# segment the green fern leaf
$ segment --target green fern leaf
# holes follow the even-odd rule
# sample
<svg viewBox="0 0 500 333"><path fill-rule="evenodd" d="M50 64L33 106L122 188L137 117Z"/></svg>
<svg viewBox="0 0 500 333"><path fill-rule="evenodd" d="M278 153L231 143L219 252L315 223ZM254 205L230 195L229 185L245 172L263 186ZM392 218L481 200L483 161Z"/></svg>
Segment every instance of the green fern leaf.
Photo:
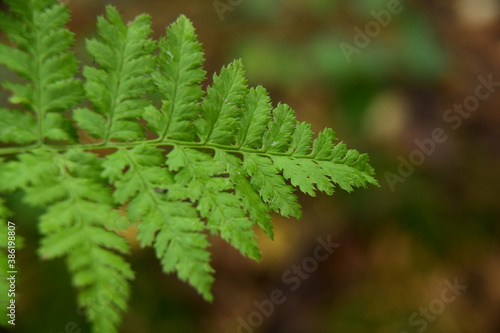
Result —
<svg viewBox="0 0 500 333"><path fill-rule="evenodd" d="M246 81L241 61L236 61L222 69L219 75L214 75L213 81L213 85L207 89L207 95L202 104L202 117L197 120L197 132L202 142L223 145L232 143L234 141L235 133L241 114L241 109L247 90Z"/></svg>
<svg viewBox="0 0 500 333"><path fill-rule="evenodd" d="M251 184L241 162L241 159L234 155L218 151L218 157L220 161L226 168L235 187L236 195L241 198L243 207L252 221L258 224L269 238L274 239L273 227L271 223L271 217L269 213L270 209L267 204L264 203L256 189Z"/></svg>
<svg viewBox="0 0 500 333"><path fill-rule="evenodd" d="M151 19L143 14L127 25L114 7L106 7L106 17L99 17L97 24L98 38L87 40L87 48L96 65L84 67L84 90L75 76L78 65L75 55L67 51L73 42L72 34L63 27L70 17L67 8L54 0L9 1L11 14L0 12L0 25L13 45L0 44L0 63L17 73L25 81L2 83L12 94L9 101L25 109L0 109L0 141L24 146L0 147L0 155L16 155L0 162L0 192L23 190L25 203L47 208L40 218L39 228L43 236L39 252L45 258L64 257L71 272L73 285L78 288L78 302L85 310L95 333L117 333L121 312L125 311L129 293L128 282L134 275L122 255L128 253L129 245L116 232L136 224L140 245L153 247L165 273L173 272L193 286L205 299L212 300L211 288L214 270L210 265L208 233L220 236L247 257L259 260L260 253L254 228L257 224L268 237L274 238L270 212L300 218L301 212L296 190L313 196L319 191L332 195L336 186L347 191L377 183L367 156L338 143L332 129L321 131L315 139L310 124L297 121L294 111L288 105L280 103L274 108L264 87L248 88L242 62L237 60L222 69L204 93L202 86L205 77L203 53L192 24L184 15L166 29L167 36L157 43L149 39ZM75 144L71 142L80 128L101 141L96 144ZM73 119L67 119L64 112L71 111L81 99L83 92L93 107L73 110ZM143 119L156 137L146 141ZM5 221L6 212L0 199L0 228ZM5 247L5 241L0 237L0 248ZM102 151L100 155L87 151ZM0 282L0 291L6 286Z"/></svg>
<svg viewBox="0 0 500 333"><path fill-rule="evenodd" d="M260 259L260 253L252 230L253 222L248 219L246 210L242 207L243 199L240 192L235 192L234 184L225 175L227 171L218 154L224 154L218 151L215 158L203 152L196 150L177 146L167 155L167 164L171 171L175 173L175 182L170 188L171 197L181 200L189 200L196 204L201 216L207 220L207 229L214 234L219 233L226 240L239 250L243 254L255 259Z"/></svg>
<svg viewBox="0 0 500 333"><path fill-rule="evenodd" d="M74 106L82 100L81 82L73 77L77 71L77 60L73 53L67 52L73 43L73 34L63 27L69 19L69 12L66 6L59 4L55 1L47 1L37 0L20 2L11 0L8 3L12 11L12 15L3 14L0 26L6 33L8 38L17 45L17 49L12 46L0 44L0 63L15 71L23 78L29 80L29 83L18 83L4 82L3 86L12 92L11 103L23 105L29 112L33 112L35 117L29 114L24 115L18 111L13 111L4 109L0 110L2 114L0 137L3 141L25 144L35 140L33 132L37 133L36 139L41 142L45 139L73 141L75 131L68 131L68 121L59 112L64 111ZM17 16L21 16L23 20L16 20ZM13 124L14 121L25 121ZM19 134L12 134L19 130ZM33 119L36 118L36 127Z"/></svg>
<svg viewBox="0 0 500 333"><path fill-rule="evenodd" d="M151 33L151 21L148 15L141 15L127 26L123 21L115 7L108 6L106 12L107 19L99 17L97 24L100 40L95 39L87 40L87 49L100 68L85 66L84 75L86 79L85 87L86 93L95 108L96 114L87 109L79 109L74 111L74 118L82 128L87 130L92 136L103 139L106 143L113 139L121 141L139 140L145 136L142 126L136 120L150 104L143 96L151 89L151 82L149 75L153 68L154 60L151 54L155 47L155 42L147 38Z"/></svg>
<svg viewBox="0 0 500 333"><path fill-rule="evenodd" d="M242 148L259 149L262 145L262 136L266 133L267 127L271 117L272 106L266 90L261 86L257 86L259 87L250 89L246 97L243 109L243 114L241 118L241 126L237 134L236 141L236 146Z"/></svg>
<svg viewBox="0 0 500 333"><path fill-rule="evenodd" d="M19 144L28 144L36 141L38 137L37 132L37 128L35 119L31 113L23 112L16 110L9 110L1 107L0 112L0 141L5 142L11 142Z"/></svg>
<svg viewBox="0 0 500 333"><path fill-rule="evenodd" d="M166 273L177 271L178 276L192 285L208 300L212 299L210 288L213 281L211 274L213 270L209 264L210 256L207 248L209 244L205 236L202 232L205 228L195 209L187 203L163 193L173 182L172 176L166 168L162 168L164 157L161 150L143 145L130 150L122 149L106 157L103 175L116 185L116 190L114 195L117 202L121 204L128 202L127 211L129 219L133 222L140 222L138 237L142 246L150 245L154 242L157 255L161 261L163 269Z"/></svg>
<svg viewBox="0 0 500 333"><path fill-rule="evenodd" d="M265 152L274 153L284 152L288 149L297 120L293 111L288 105L280 104L273 110L272 120L268 125L268 129L263 138L263 145L262 147Z"/></svg>
<svg viewBox="0 0 500 333"><path fill-rule="evenodd" d="M267 203L271 209L286 217L292 216L298 219L301 217L301 208L297 201L297 196L293 193L294 191L290 185L287 185L283 177L279 174L279 170L273 165L272 160L265 156L247 153L243 155L244 160L243 165L245 170L251 178L251 183L255 189L257 189L263 201Z"/></svg>
<svg viewBox="0 0 500 333"><path fill-rule="evenodd" d="M311 142L314 134L311 129L311 124L304 122L298 122L295 127L289 149L287 153L295 156L306 155L311 152Z"/></svg>
<svg viewBox="0 0 500 333"><path fill-rule="evenodd" d="M88 316L94 323L94 332L117 332L116 325L120 317L118 313L125 310L129 293L128 280L134 276L128 264L116 252L126 254L130 250L125 240L109 229L123 220L119 212L113 209L111 193L105 186L99 174L101 160L94 155L75 150L71 150L62 155L50 151L35 150L19 156L19 160L6 163L3 170L18 170L19 163L31 171L23 175L18 183L10 186L10 190L21 185L26 193L25 201L33 205L48 206L47 211L40 217L40 230L44 236L40 250L41 257L48 258L66 256L68 266L73 275L73 284L80 289L78 302L87 312ZM103 290L107 292L105 304L101 296ZM4 179L8 174L2 174Z"/></svg>
<svg viewBox="0 0 500 333"><path fill-rule="evenodd" d="M203 94L201 84L205 78L205 71L201 69L204 60L202 50L191 22L186 17L181 15L176 22L167 29L167 37L160 40L159 45L160 54L158 58L158 69L152 75L155 84L163 96L161 112L152 107L148 108L144 114L150 128L158 135L160 140L167 138L185 141L193 141L195 132L192 121L197 118L200 112L200 107L197 102L202 98Z"/></svg>

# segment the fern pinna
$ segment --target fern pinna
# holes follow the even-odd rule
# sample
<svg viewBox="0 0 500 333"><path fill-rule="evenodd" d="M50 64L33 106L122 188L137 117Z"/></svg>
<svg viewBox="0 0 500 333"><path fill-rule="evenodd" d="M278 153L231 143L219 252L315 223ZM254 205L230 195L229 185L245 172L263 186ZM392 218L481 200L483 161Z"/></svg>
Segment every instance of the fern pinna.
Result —
<svg viewBox="0 0 500 333"><path fill-rule="evenodd" d="M203 53L191 22L182 15L167 29L165 38L155 41L149 38L151 32L149 15L142 15L126 25L114 7L107 7L106 16L97 18L98 37L86 41L94 65L83 67L83 80L77 78L79 64L72 50L73 34L64 27L70 18L68 8L54 0L9 1L10 11L0 13L0 26L11 43L0 45L0 62L21 77L17 82L3 82L3 88L11 92L9 101L18 107L0 109L0 155L0 190L4 193L15 190L24 190L26 203L47 208L38 222L43 237L39 251L43 258L65 257L74 285L78 290L78 301L92 322L94 332L107 333L117 332L121 312L125 311L129 294L129 281L134 275L124 256L129 252L129 245L117 232L137 224L140 245L153 247L165 273L174 272L198 290L205 299L210 300L213 278L207 233L219 235L246 256L259 260L260 253L253 228L256 223L272 239L271 211L299 218L302 212L294 189L314 196L317 190L332 195L335 185L347 191L375 182L367 156L338 143L333 130L325 129L314 140L310 125L297 120L291 108L283 103L273 107L264 87L248 88L242 63L236 60L222 69L205 92L201 84L206 80ZM5 222L8 213L0 200L1 222ZM99 296L104 289L110 295L104 303ZM92 143L85 143L87 135L93 136Z"/></svg>

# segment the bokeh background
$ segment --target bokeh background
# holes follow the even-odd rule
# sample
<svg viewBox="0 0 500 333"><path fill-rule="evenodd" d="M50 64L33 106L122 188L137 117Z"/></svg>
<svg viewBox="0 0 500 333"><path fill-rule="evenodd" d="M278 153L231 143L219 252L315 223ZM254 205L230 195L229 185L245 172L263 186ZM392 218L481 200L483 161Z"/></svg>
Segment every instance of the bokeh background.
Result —
<svg viewBox="0 0 500 333"><path fill-rule="evenodd" d="M500 82L500 3L495 0L402 1L403 12L392 16L391 23L348 61L339 46L344 42L353 45L357 26L361 29L374 18L370 12L388 8L388 0L220 0L232 10L217 11L213 0L165 1L141 0L104 1L90 0L65 0L72 11L71 29L77 33L77 51L84 63L89 60L84 47L84 38L93 35L96 16L103 14L106 3L116 5L127 21L144 12L152 15L155 38L163 35L166 26L182 13L193 21L206 53L205 68L210 75L235 58L243 59L251 86L262 84L268 89L273 101L288 103L296 112L299 120L311 122L316 132L327 126L332 128L348 146L369 154L381 186L358 190L350 194L339 191L333 196L300 197L305 216L300 221L274 217L276 240L271 241L259 234L264 259L258 263L245 258L221 240L213 238L212 252L216 278L213 303L207 303L191 288L172 275L163 274L153 252L134 245L131 261L136 274L130 306L121 328L122 333L183 332L357 333L361 332L500 333L500 146L500 91L496 91L455 130L442 119L447 110L475 92L480 75ZM35 254L39 236L34 220L38 212L13 197L8 200L13 203L18 230L25 238L25 248L18 254L22 271L20 276L17 332L89 332L89 327L75 306L75 296L63 261L43 261ZM417 148L414 141L430 138L434 128L443 128L448 138L407 177L391 189L386 178L387 172L397 173L401 158L407 158ZM329 237L341 246L292 292L282 278L283 273L312 255L320 237ZM285 303L276 306L272 314L250 330L241 328L241 320L246 321L257 308L254 302L266 301L274 289L287 290ZM419 313L421 307L437 306L448 279L468 287L435 316L418 325L410 322L411 315L417 311L416 321L425 317ZM2 67L0 76L8 75Z"/></svg>

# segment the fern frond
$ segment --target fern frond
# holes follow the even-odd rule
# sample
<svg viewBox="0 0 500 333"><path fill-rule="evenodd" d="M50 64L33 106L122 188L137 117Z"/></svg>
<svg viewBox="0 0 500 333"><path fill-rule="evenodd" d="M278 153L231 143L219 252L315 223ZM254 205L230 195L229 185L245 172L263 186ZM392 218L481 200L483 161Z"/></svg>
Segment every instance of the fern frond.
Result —
<svg viewBox="0 0 500 333"><path fill-rule="evenodd" d="M273 226L271 223L271 217L269 213L270 207L264 203L260 196L258 191L254 188L245 171L241 162L241 159L233 154L218 151L218 159L226 168L226 170L234 184L236 195L242 198L242 205L251 220L259 225L270 239L274 239Z"/></svg>
<svg viewBox="0 0 500 333"><path fill-rule="evenodd" d="M11 142L19 144L28 144L36 141L38 137L37 130L36 121L32 113L24 112L17 110L9 110L1 107L0 112L0 142Z"/></svg>
<svg viewBox="0 0 500 333"><path fill-rule="evenodd" d="M287 104L279 104L273 111L271 120L268 124L268 129L265 133L263 138L262 151L270 153L282 153L287 151L292 138L292 134L294 131L297 121L293 111Z"/></svg>
<svg viewBox="0 0 500 333"><path fill-rule="evenodd" d="M127 211L129 219L133 222L140 222L138 237L142 246L154 244L157 256L160 260L164 271L168 273L176 271L179 277L192 285L208 300L212 299L210 288L213 281L211 274L213 270L209 264L210 255L206 248L210 245L202 232L205 228L196 211L189 203L181 201L184 197L177 195L169 195L163 191L175 191L173 187L173 178L168 169L162 167L165 159L161 150L143 145L129 150L121 149L106 157L103 175L117 187L114 196L116 201L121 204L128 202Z"/></svg>
<svg viewBox="0 0 500 333"><path fill-rule="evenodd" d="M201 216L206 219L208 230L214 234L220 233L221 237L229 242L243 254L255 259L260 259L260 253L252 230L253 222L248 219L246 211L243 207L244 203L240 192L235 192L234 185L226 175L227 170L221 160L220 156L216 154L215 158L208 154L198 150L176 146L173 151L168 154L166 163L171 171L175 174L174 178L175 183L170 186L169 195L173 198L181 200L188 200L197 204L197 208Z"/></svg>
<svg viewBox="0 0 500 333"><path fill-rule="evenodd" d="M11 173L28 168L29 172L21 174L18 181L7 184L2 184L4 189L24 188L26 195L25 200L32 205L47 206L47 211L40 217L40 230L44 237L39 251L42 257L51 258L66 256L67 265L72 273L73 284L80 290L78 299L80 304L86 311L89 318L94 324L94 332L117 332L116 326L120 319L120 312L125 310L129 292L128 280L132 278L133 274L128 264L118 253L125 254L130 250L126 241L110 229L123 219L118 211L113 210L111 193L99 175L101 160L94 155L76 150L71 150L63 154L42 150L36 150L18 156L18 160L5 163L1 175L3 179L8 178Z"/></svg>
<svg viewBox="0 0 500 333"><path fill-rule="evenodd" d="M270 120L272 107L267 91L261 86L250 89L246 97L243 109L243 114L241 118L241 125L236 138L236 146L241 148L259 149L262 145L262 137L267 130L267 126Z"/></svg>
<svg viewBox="0 0 500 333"><path fill-rule="evenodd" d="M95 64L84 68L85 86L74 78L78 65L74 55L68 51L73 42L73 35L63 27L70 17L67 8L54 0L9 1L11 14L0 13L0 26L14 46L0 44L0 62L18 74L25 81L2 84L13 93L10 102L22 105L25 110L0 108L0 142L11 142L24 146L0 147L0 155L17 155L0 163L0 191L24 190L24 201L32 205L47 207L38 224L43 237L40 253L43 258L65 257L75 286L79 289L78 300L92 322L94 333L115 333L129 295L128 282L134 275L122 255L128 253L129 245L115 232L137 224L140 245L154 247L164 272L173 272L193 286L206 300L212 300L211 288L214 271L210 264L208 233L220 236L247 257L259 260L260 254L254 228L257 224L272 239L271 211L300 219L301 211L296 189L313 197L319 191L332 195L336 186L347 191L377 183L367 156L338 143L333 130L325 129L315 139L310 124L298 121L292 108L281 102L274 108L264 87L248 88L242 61L237 60L222 69L204 93L202 86L206 73L202 68L204 56L192 23L182 14L166 31L168 35L157 43L151 39L151 18L143 14L127 25L113 6L106 7L106 17L98 17L97 28L98 38L87 40L86 46ZM101 140L96 144L63 144L54 141L71 141L78 128ZM73 124L60 113L73 109L84 94L93 107L73 110ZM144 121L156 137L146 141ZM158 96L162 103L158 110L149 98ZM0 199L0 227L6 212ZM87 151L111 150L104 157ZM119 213L118 207L126 209L126 218ZM0 248L5 244L0 237Z"/></svg>
<svg viewBox="0 0 500 333"><path fill-rule="evenodd" d="M200 112L200 106L197 102L201 99L204 93L200 85L205 80L205 72L201 67L204 61L201 45L197 40L193 25L185 16L181 15L166 31L167 36L159 41L158 69L152 75L155 85L163 96L162 107L160 111L151 106L144 112L144 117L150 127L158 136L160 141L167 138L185 141L193 141L195 137L194 127L192 121L197 118Z"/></svg>
<svg viewBox="0 0 500 333"><path fill-rule="evenodd" d="M74 141L74 133L67 120L60 112L71 108L81 101L82 97L81 82L73 77L77 71L78 63L74 54L67 50L73 45L73 34L64 27L69 18L68 8L56 1L44 0L20 1L8 0L12 12L10 16L2 12L0 26L6 33L10 41L16 44L18 48L0 43L0 63L11 69L28 82L24 83L3 82L3 86L14 94L10 98L11 103L24 105L28 113L13 110L1 109L0 122L0 139L4 141L24 144L36 141L42 142L46 139L55 140Z"/></svg>
<svg viewBox="0 0 500 333"><path fill-rule="evenodd" d="M267 157L249 153L243 155L243 166L248 175L251 177L251 184L259 193L263 201L268 204L271 209L286 217L291 216L297 218L301 218L301 207L297 201L297 196L293 193L294 189L286 183L283 177L279 174L279 170L273 165L272 160Z"/></svg>
<svg viewBox="0 0 500 333"><path fill-rule="evenodd" d="M94 137L102 139L104 144L112 140L126 141L142 139L144 135L144 131L141 125L135 121L150 104L144 97L151 88L151 80L149 75L153 69L154 61L152 54L156 43L147 37L151 34L151 18L146 15L140 15L127 26L115 8L109 5L106 10L106 18L99 17L97 27L100 39L87 40L87 49L100 68L86 66L84 70L86 93L93 105L95 112L84 108L75 110L74 117L81 128L85 129Z"/></svg>
<svg viewBox="0 0 500 333"><path fill-rule="evenodd" d="M241 61L235 61L226 67L223 67L219 75L214 75L212 86L208 87L206 96L202 103L202 117L196 121L197 133L202 143L220 144L225 145L233 142L237 126L242 113L240 107L242 106L247 90L246 81Z"/></svg>
<svg viewBox="0 0 500 333"><path fill-rule="evenodd" d="M170 69L170 75L153 74L157 87L167 98L161 111L152 108L146 111L149 126L158 134L160 142L175 147L167 156L166 163L173 177L172 185L164 185L168 192L167 199L191 202L206 223L206 227L212 234L219 234L243 254L258 260L260 255L252 228L256 222L269 237L273 237L269 211L276 211L282 215L300 218L301 210L294 188L313 196L318 190L332 195L335 184L349 191L355 186L365 186L369 183L376 184L375 180L370 176L373 172L365 155L361 155L353 150L347 151L343 144L334 145L335 136L332 130L323 131L314 141L310 124L297 121L294 111L287 104L279 104L273 110L266 90L261 87L247 89L242 63L237 61L222 69L220 74L214 76L213 84L208 88L206 97L202 99L200 93L193 94L189 101L191 108L181 117L174 105L172 92L184 88L173 82L178 72L172 72L179 62L191 70L190 74L185 73L190 90L199 91L202 55L190 58L186 55L172 58L164 45L161 58L172 60L160 73ZM167 133L169 127L181 126L185 133L190 133L193 121L199 142L182 142L189 138ZM168 31L172 40L178 40L180 35L179 29L186 26L185 18L181 17ZM152 233L159 230L159 225L149 230L146 216L139 227L148 229L151 233L147 240L152 241ZM190 27L184 30L190 41L195 37ZM161 223L168 224L169 218L165 216ZM172 59L179 59L176 64Z"/></svg>

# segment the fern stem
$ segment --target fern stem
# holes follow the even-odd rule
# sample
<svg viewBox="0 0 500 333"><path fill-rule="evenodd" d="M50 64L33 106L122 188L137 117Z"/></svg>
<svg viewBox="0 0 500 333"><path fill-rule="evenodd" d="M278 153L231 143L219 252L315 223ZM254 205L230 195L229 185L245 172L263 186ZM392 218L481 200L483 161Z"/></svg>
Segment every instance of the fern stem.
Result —
<svg viewBox="0 0 500 333"><path fill-rule="evenodd" d="M39 144L28 146L16 147L0 148L0 155L5 155L21 153L41 148L56 151L66 151L70 149L93 150L111 149L130 148L141 145L146 145L154 147L169 146L178 146L206 150L214 150L219 149L231 153L247 153L270 157L275 156L285 156L290 157L290 152L282 153L278 152L268 153L264 151L256 149L242 148L235 146L231 146L216 144L206 144L199 142L188 142L168 139L159 143L155 138L154 140L131 142L112 142L112 144L103 144L102 142L95 144L54 145L46 144ZM294 158L307 159L318 159L308 155L295 155Z"/></svg>
<svg viewBox="0 0 500 333"><path fill-rule="evenodd" d="M27 146L11 147L0 148L0 155L10 155L22 153L31 151L42 147L42 143L41 142L37 142L37 143L30 145Z"/></svg>

